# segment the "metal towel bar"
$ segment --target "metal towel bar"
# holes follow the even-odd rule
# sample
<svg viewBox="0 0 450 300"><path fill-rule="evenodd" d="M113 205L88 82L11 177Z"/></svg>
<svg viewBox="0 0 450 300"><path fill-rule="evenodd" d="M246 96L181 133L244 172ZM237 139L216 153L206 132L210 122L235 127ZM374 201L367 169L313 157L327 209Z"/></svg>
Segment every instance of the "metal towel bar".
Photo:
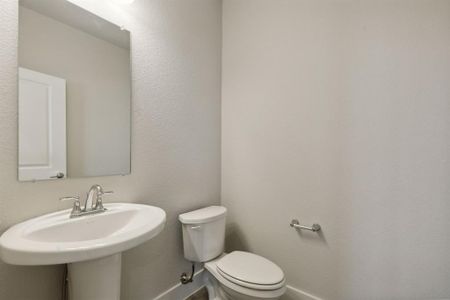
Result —
<svg viewBox="0 0 450 300"><path fill-rule="evenodd" d="M321 230L321 226L318 224L313 224L311 227L300 225L299 220L295 219L293 219L290 224L291 227L294 228L304 230L308 230L313 232L317 232Z"/></svg>

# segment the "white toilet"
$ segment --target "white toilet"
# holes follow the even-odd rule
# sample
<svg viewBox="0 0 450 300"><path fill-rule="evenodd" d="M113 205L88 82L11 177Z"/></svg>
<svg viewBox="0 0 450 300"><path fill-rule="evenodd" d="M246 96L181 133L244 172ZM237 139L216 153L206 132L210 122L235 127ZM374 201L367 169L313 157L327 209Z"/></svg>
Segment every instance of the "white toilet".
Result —
<svg viewBox="0 0 450 300"><path fill-rule="evenodd" d="M206 270L205 278L210 300L236 300L279 299L286 291L284 272L277 265L265 258L248 252L235 251L228 254L224 253L226 208L219 206L212 206L179 215L179 219L183 226L184 257L191 262L204 262Z"/></svg>

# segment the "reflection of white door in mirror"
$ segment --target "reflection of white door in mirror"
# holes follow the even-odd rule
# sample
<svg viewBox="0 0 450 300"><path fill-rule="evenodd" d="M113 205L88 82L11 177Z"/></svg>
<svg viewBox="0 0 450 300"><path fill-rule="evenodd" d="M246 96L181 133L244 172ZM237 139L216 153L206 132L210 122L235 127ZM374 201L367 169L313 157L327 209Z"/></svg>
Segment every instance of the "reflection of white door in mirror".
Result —
<svg viewBox="0 0 450 300"><path fill-rule="evenodd" d="M19 68L19 175L19 180L24 181L64 178L66 173L66 81L60 78L23 68Z"/></svg>

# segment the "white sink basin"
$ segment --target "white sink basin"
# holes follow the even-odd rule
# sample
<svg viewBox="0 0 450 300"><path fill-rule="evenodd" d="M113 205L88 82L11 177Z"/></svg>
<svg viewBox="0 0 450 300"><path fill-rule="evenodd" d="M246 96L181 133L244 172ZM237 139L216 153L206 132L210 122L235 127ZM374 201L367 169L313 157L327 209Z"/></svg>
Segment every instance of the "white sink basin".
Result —
<svg viewBox="0 0 450 300"><path fill-rule="evenodd" d="M61 211L34 218L14 226L5 232L0 238L0 257L7 263L19 265L43 265L73 263L105 257L125 251L151 239L163 230L166 219L166 214L162 209L146 205L122 203L105 204L107 211L97 214L69 219L70 210Z"/></svg>

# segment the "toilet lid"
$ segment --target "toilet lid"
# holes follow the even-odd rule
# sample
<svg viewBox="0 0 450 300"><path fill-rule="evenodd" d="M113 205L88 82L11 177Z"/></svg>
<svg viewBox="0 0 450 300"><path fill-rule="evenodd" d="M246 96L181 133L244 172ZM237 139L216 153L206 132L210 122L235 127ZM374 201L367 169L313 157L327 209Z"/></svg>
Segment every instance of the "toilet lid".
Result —
<svg viewBox="0 0 450 300"><path fill-rule="evenodd" d="M243 285L241 283L253 285L272 286L278 285L284 281L284 273L277 265L265 258L251 253L239 251L234 251L220 259L217 264L217 270L229 280L237 284Z"/></svg>

